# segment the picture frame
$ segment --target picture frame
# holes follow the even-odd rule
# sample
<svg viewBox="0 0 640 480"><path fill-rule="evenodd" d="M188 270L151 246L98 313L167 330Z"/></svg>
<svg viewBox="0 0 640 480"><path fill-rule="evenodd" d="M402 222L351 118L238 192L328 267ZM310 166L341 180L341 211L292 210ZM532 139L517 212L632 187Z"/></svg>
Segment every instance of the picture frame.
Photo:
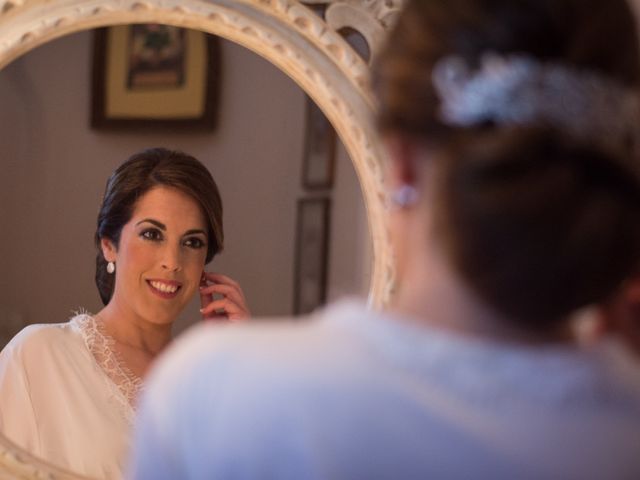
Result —
<svg viewBox="0 0 640 480"><path fill-rule="evenodd" d="M90 126L95 129L147 129L184 130L215 130L217 116L220 79L220 55L218 38L203 32L166 25L154 24L127 24L96 29L94 33L94 49L92 75L92 100Z"/></svg>
<svg viewBox="0 0 640 480"><path fill-rule="evenodd" d="M329 189L333 187L335 169L337 136L336 131L320 109L311 98L306 96L305 117L304 152L303 162L302 183L304 188L311 190Z"/></svg>
<svg viewBox="0 0 640 480"><path fill-rule="evenodd" d="M303 315L311 312L326 302L328 271L329 237L331 202L329 198L307 198L298 200L297 207L297 215L294 284L294 315Z"/></svg>

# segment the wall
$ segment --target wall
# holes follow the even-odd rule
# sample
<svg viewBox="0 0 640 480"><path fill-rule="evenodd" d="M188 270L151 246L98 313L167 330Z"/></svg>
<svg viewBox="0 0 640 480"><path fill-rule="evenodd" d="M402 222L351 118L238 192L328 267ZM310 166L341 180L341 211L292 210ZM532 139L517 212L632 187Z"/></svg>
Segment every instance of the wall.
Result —
<svg viewBox="0 0 640 480"><path fill-rule="evenodd" d="M303 145L304 94L287 76L256 55L226 40L222 45L222 85L218 129L212 133L167 134L111 133L89 130L91 32L81 32L39 47L0 71L0 140L2 147L1 170L0 234L0 333L22 323L65 321L74 309L85 308L93 312L101 307L93 282L95 251L93 244L96 214L107 177L128 155L145 147L162 146L184 150L202 160L212 172L220 188L225 208L226 249L208 268L233 276L242 284L253 312L259 316L290 313L293 301L293 262L296 200L301 194L300 180ZM329 293L332 298L353 293L363 294L368 290L369 260L368 233L357 179L347 156L340 145L334 194ZM197 317L197 303L193 302L178 329Z"/></svg>

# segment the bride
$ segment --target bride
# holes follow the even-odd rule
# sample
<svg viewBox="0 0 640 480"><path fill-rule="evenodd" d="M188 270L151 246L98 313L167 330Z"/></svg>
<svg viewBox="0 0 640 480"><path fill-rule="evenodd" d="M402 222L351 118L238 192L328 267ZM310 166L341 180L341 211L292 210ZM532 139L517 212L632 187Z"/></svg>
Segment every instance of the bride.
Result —
<svg viewBox="0 0 640 480"><path fill-rule="evenodd" d="M210 173L197 159L183 153L157 148L135 154L109 177L98 217L95 238L97 248L96 284L105 307L96 314L80 313L66 323L30 325L17 334L0 354L0 432L35 455L84 475L101 478L121 478L137 399L147 372L156 357L171 342L171 326L194 295L199 292L203 318L241 320L250 315L239 284L222 274L205 272L204 267L223 247L222 204L217 187Z"/></svg>

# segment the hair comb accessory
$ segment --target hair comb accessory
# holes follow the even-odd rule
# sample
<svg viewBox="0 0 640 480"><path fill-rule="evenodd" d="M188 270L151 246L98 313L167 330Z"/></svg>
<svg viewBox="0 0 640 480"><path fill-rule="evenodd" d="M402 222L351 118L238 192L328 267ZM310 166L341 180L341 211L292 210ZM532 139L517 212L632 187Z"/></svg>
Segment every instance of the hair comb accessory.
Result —
<svg viewBox="0 0 640 480"><path fill-rule="evenodd" d="M549 126L582 140L586 140L604 148L636 153L640 152L640 102L637 92L599 74L556 63L543 63L531 57L520 55L503 56L493 53L487 53L481 57L478 69L472 69L464 59L458 56L443 57L435 66L432 73L432 81L441 101L440 118L443 123L450 126L469 127L489 122L499 125L524 126Z"/></svg>

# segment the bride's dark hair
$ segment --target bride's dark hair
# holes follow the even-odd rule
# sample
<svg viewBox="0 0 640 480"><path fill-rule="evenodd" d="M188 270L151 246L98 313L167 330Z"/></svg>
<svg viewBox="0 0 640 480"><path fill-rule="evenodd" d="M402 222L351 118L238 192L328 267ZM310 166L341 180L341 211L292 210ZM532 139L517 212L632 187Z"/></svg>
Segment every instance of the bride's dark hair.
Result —
<svg viewBox="0 0 640 480"><path fill-rule="evenodd" d="M115 275L106 272L107 263L103 255L100 244L101 238L108 238L117 248L122 229L132 216L137 200L154 187L161 186L176 188L194 199L200 206L207 223L208 237L206 260L207 264L223 247L222 201L216 184L207 168L195 158L182 152L168 150L163 148L152 148L135 154L115 170L108 180L98 216L95 237L97 251L95 280L102 301L105 305L110 301L115 285Z"/></svg>
<svg viewBox="0 0 640 480"><path fill-rule="evenodd" d="M613 154L587 141L579 141L557 129L543 126L505 127L490 121L466 128L444 124L439 117L440 98L432 82L432 71L440 58L457 55L473 68L480 64L483 54L518 55L595 73L633 91L638 87L640 68L634 17L625 0L409 0L373 68L373 84L380 103L378 122L382 132L397 134L428 146L438 176L436 210L438 234L456 271L478 296L498 311L530 328L549 328L575 309L605 299L637 265L640 254L640 188L638 182L639 160L626 153ZM634 173L622 165L638 165Z"/></svg>

